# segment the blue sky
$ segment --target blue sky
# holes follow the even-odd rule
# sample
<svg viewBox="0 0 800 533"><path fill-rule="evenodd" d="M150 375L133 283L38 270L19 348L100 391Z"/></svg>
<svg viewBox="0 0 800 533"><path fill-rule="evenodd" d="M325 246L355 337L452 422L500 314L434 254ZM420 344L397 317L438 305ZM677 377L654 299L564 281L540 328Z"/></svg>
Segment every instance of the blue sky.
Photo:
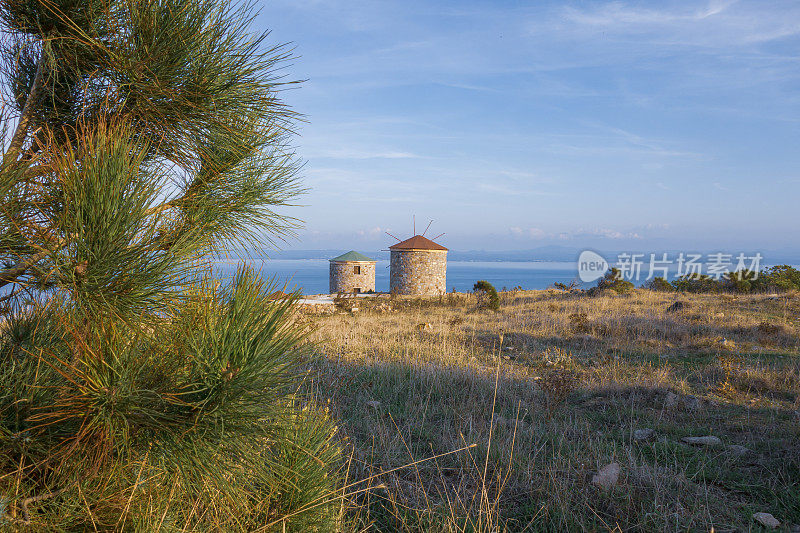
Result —
<svg viewBox="0 0 800 533"><path fill-rule="evenodd" d="M296 140L298 154L306 161L303 176L309 191L290 213L306 223L288 249L337 248L378 249L394 242L384 231L410 237L413 213L422 227L433 218L432 234L446 233L440 242L454 249L526 249L553 244L611 249L798 249L800 184L800 1L637 2L265 0L256 26L272 30L271 42L292 42L297 58L286 69L287 77L307 80L300 89L284 93L287 102L307 117Z"/></svg>

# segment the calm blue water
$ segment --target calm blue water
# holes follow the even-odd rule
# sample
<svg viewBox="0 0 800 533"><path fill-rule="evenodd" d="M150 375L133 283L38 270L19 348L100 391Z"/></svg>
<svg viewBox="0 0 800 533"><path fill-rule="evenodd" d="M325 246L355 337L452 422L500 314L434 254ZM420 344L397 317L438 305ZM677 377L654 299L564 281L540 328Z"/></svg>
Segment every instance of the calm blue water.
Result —
<svg viewBox="0 0 800 533"><path fill-rule="evenodd" d="M546 288L556 282L568 283L577 278L576 264L572 262L470 262L447 261L447 290L455 289L460 292L471 291L476 280L487 280L499 290L505 287L509 289L520 285L523 289L541 289ZM303 294L320 294L329 292L329 262L325 260L270 260L261 262L253 262L252 266L266 278L274 277L282 283L286 282L289 290L299 289ZM376 291L381 292L389 292L389 261L383 260L376 263ZM221 276L229 275L235 271L235 265L219 264L218 271Z"/></svg>

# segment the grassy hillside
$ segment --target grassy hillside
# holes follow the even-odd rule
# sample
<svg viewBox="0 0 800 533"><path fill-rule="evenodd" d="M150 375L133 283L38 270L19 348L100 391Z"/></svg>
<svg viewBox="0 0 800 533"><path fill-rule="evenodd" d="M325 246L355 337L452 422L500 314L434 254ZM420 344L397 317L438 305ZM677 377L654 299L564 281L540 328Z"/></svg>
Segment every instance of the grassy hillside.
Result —
<svg viewBox="0 0 800 533"><path fill-rule="evenodd" d="M314 327L319 357L310 361L306 387L320 402L328 402L349 448L348 480L365 482L348 487L354 525L384 531L709 530L759 530L751 515L756 512L771 512L787 529L800 522L800 296L674 295L636 289L631 295L588 297L583 294L551 291L503 292L500 312L478 310L473 295L454 294L432 299L359 300L359 311L304 317ZM614 462L620 465L618 479L596 480L597 471ZM712 444L690 444L684 437L713 436Z"/></svg>

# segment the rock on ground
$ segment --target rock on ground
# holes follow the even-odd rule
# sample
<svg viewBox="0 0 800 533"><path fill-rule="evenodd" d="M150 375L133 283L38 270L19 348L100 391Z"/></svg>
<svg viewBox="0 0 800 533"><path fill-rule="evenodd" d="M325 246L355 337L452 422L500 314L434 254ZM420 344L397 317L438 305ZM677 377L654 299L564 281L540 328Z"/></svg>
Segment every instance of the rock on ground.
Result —
<svg viewBox="0 0 800 533"><path fill-rule="evenodd" d="M612 463L605 466L594 475L591 482L603 489L609 489L617 484L621 469L619 463Z"/></svg>
<svg viewBox="0 0 800 533"><path fill-rule="evenodd" d="M683 437L681 440L685 443L693 445L712 446L720 445L721 441L718 437L714 436L701 436L697 437Z"/></svg>
<svg viewBox="0 0 800 533"><path fill-rule="evenodd" d="M644 441L649 439L654 435L654 430L649 428L642 429L638 429L633 432L633 439L636 441Z"/></svg>
<svg viewBox="0 0 800 533"><path fill-rule="evenodd" d="M697 397L689 395L679 395L669 391L666 396L664 403L664 407L668 409L677 408L682 408L688 411L699 411L702 407L702 401Z"/></svg>
<svg viewBox="0 0 800 533"><path fill-rule="evenodd" d="M740 456L747 455L745 454L751 453L749 449L743 446L739 445L730 445L726 448L735 455Z"/></svg>
<svg viewBox="0 0 800 533"><path fill-rule="evenodd" d="M682 403L684 408L690 411L697 411L702 407L701 402L697 397L693 396L686 396L682 399Z"/></svg>
<svg viewBox="0 0 800 533"><path fill-rule="evenodd" d="M678 396L674 393L670 391L671 392L668 392L665 398L664 405L667 408L671 408L676 406L679 400Z"/></svg>
<svg viewBox="0 0 800 533"><path fill-rule="evenodd" d="M780 523L774 516L769 513L759 512L753 514L753 519L768 528L775 529L779 527Z"/></svg>
<svg viewBox="0 0 800 533"><path fill-rule="evenodd" d="M687 309L690 307L690 302L678 300L669 306L666 310L668 312L675 312Z"/></svg>

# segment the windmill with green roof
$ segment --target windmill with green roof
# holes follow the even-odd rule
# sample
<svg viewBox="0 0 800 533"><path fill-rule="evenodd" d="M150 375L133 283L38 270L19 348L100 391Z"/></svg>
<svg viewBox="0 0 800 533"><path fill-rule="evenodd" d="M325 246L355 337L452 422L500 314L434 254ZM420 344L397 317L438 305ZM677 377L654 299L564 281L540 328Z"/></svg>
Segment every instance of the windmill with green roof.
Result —
<svg viewBox="0 0 800 533"><path fill-rule="evenodd" d="M330 293L352 293L375 292L375 269L376 261L358 252L352 250L330 260L330 270L329 279Z"/></svg>

